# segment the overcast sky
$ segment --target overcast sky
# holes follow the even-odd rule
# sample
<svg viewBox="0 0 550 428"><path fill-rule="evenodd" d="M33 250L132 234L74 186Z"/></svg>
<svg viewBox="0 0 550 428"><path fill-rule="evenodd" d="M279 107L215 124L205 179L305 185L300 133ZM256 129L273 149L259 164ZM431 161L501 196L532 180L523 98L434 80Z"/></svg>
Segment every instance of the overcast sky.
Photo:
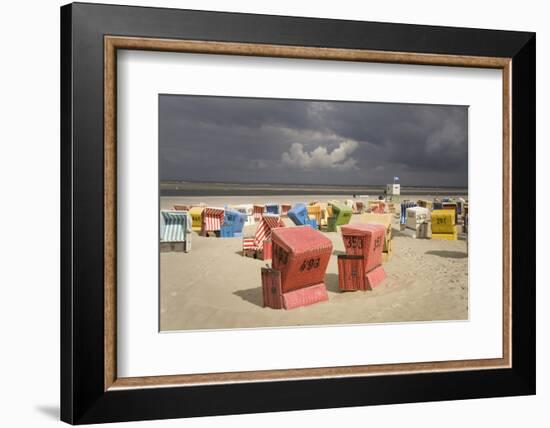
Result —
<svg viewBox="0 0 550 428"><path fill-rule="evenodd" d="M402 185L439 186L467 186L468 166L468 136L467 107L457 106L314 101L172 95L161 95L159 100L160 152L160 180L224 181L229 182L318 184L353 184L372 185L390 183L394 176L399 176Z"/></svg>

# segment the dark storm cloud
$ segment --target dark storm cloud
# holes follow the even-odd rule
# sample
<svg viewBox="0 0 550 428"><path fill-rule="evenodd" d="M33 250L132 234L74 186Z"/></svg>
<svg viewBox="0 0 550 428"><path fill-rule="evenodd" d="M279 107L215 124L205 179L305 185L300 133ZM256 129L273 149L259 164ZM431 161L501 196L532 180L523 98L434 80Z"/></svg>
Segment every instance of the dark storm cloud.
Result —
<svg viewBox="0 0 550 428"><path fill-rule="evenodd" d="M207 181L270 182L337 184L382 184L392 181L393 176L400 176L403 185L434 185L467 186L467 107L459 106L304 101L289 100L161 95L159 116L160 136L160 179Z"/></svg>

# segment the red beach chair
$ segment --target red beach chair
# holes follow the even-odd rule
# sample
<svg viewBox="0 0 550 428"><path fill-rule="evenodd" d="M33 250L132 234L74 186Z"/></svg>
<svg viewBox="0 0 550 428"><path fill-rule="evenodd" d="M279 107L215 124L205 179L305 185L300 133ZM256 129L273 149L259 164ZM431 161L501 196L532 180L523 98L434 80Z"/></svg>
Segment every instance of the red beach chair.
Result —
<svg viewBox="0 0 550 428"><path fill-rule="evenodd" d="M381 265L382 263L382 253L384 246L385 233L386 231L384 226L380 224L360 224L345 225L341 227L345 250L347 255L352 256L361 256L364 260L364 274L366 278L367 288L372 289L381 283L385 278L385 272ZM345 271L339 269L339 275L346 275ZM350 288L343 288L346 290Z"/></svg>
<svg viewBox="0 0 550 428"><path fill-rule="evenodd" d="M203 210L202 214L201 225L201 236L208 236L208 232L215 232L220 230L224 222L224 215L225 213L223 208L214 208L208 207Z"/></svg>
<svg viewBox="0 0 550 428"><path fill-rule="evenodd" d="M264 299L264 305L277 309L291 309L328 300L328 296L324 280L325 274L332 251L332 242L320 232L308 226L300 226L291 228L280 228L274 229L272 234L273 250L273 269L262 268L262 287Z"/></svg>

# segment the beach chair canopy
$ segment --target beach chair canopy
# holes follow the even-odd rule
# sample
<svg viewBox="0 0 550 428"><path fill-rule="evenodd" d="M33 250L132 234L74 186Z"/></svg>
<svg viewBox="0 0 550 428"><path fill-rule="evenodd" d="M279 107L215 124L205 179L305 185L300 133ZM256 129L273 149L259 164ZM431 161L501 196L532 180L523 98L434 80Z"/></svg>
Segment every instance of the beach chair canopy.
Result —
<svg viewBox="0 0 550 428"><path fill-rule="evenodd" d="M336 225L340 226L343 225L348 224L351 219L352 214L352 210L348 205L332 202L331 203L334 218L336 216Z"/></svg>
<svg viewBox="0 0 550 428"><path fill-rule="evenodd" d="M273 268L281 271L281 288L286 292L323 282L326 270L332 251L333 246L331 240L322 233L307 226L287 228L278 228L273 230L272 238L273 246Z"/></svg>
<svg viewBox="0 0 550 428"><path fill-rule="evenodd" d="M263 214L261 219L256 230L254 241L254 245L258 250L262 250L265 240L271 239L272 229L280 227L285 227L285 225L278 215Z"/></svg>
<svg viewBox="0 0 550 428"><path fill-rule="evenodd" d="M188 213L184 211L161 211L160 232L160 240L164 242L185 242L188 233L191 232L191 222Z"/></svg>
<svg viewBox="0 0 550 428"><path fill-rule="evenodd" d="M242 230L246 221L247 215L235 210L225 210L224 221L224 227L230 227L232 233L238 233L242 232Z"/></svg>
<svg viewBox="0 0 550 428"><path fill-rule="evenodd" d="M296 203L293 208L288 211L287 215L295 225L300 226L307 225L308 215L308 209L304 203Z"/></svg>

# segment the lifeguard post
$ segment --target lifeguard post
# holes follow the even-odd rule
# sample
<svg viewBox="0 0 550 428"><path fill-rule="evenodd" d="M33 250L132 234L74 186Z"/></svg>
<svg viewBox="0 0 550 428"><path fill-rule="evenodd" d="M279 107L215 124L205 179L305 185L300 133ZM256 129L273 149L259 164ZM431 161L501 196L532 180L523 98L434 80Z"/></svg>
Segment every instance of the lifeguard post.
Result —
<svg viewBox="0 0 550 428"><path fill-rule="evenodd" d="M390 201L393 201L393 196L399 196L400 194L400 184L393 183L391 184L387 184L386 187L386 193L387 199L388 197Z"/></svg>

